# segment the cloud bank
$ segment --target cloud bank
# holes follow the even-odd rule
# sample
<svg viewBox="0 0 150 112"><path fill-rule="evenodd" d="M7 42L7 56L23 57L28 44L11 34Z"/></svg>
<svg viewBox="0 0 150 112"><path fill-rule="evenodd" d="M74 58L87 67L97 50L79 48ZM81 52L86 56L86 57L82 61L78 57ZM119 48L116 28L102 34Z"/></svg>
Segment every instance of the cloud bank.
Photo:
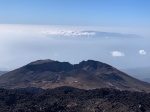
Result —
<svg viewBox="0 0 150 112"><path fill-rule="evenodd" d="M84 60L92 59L107 63L117 68L125 68L141 66L150 66L148 59L150 58L150 54L147 52L150 52L149 42L150 40L149 38L120 38L120 32L115 31L106 29L101 29L88 27L88 28L83 27L65 26L59 26L37 25L0 25L0 68L7 68L11 70L19 67L36 60L43 59L49 59L63 61L67 61L74 64ZM125 56L124 58L110 58L113 57L122 57ZM119 35L117 39L112 37ZM106 37L111 37L107 39L99 37ZM141 54L137 54L137 49L141 51L138 52ZM87 38L89 37L97 37L95 38ZM144 56L138 56L141 55L148 54ZM66 38L60 38L64 36ZM70 38L74 36L76 38ZM144 51L139 49L144 49ZM114 33L111 32L118 32ZM126 36L121 35L124 37Z"/></svg>

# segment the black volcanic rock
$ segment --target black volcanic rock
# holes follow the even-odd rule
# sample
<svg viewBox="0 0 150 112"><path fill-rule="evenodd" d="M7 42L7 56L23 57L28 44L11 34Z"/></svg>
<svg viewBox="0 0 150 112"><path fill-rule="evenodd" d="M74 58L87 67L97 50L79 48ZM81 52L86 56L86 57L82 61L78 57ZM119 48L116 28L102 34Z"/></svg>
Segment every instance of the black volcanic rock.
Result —
<svg viewBox="0 0 150 112"><path fill-rule="evenodd" d="M37 88L32 88L18 89L12 90L0 89L0 112L150 112L150 94L145 93L133 92L125 91L121 91L113 89L103 88L104 89L85 90L69 87L59 87L59 88L44 90Z"/></svg>
<svg viewBox="0 0 150 112"><path fill-rule="evenodd" d="M140 91L146 92L150 92L150 84L148 83L143 82L131 77L126 74L107 64L100 62L92 60L83 61L78 64L74 64L74 65L67 62L62 62L50 60L37 60L39 61L32 62L24 66L13 71L7 73L1 76L0 77L0 87L7 88L17 88L36 87L45 89L50 88L54 88L64 86L70 86L82 89L86 89L105 88L112 88L121 90Z"/></svg>

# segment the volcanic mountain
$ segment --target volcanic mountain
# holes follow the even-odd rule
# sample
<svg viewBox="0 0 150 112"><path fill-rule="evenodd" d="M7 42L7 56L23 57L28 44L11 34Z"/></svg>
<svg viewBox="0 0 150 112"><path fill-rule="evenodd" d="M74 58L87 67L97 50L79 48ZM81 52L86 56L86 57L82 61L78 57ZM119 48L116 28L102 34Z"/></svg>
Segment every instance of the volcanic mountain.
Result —
<svg viewBox="0 0 150 112"><path fill-rule="evenodd" d="M0 76L0 87L11 89L16 88L36 87L46 89L50 88L54 88L64 86L70 86L82 89L88 89L107 88L111 88L115 89L124 90L137 91L150 92L150 84L140 81L126 74L107 64L100 62L92 60L83 61L78 64L74 64L74 65L67 62L62 62L50 60L37 60L39 61L32 62L22 67L7 73Z"/></svg>

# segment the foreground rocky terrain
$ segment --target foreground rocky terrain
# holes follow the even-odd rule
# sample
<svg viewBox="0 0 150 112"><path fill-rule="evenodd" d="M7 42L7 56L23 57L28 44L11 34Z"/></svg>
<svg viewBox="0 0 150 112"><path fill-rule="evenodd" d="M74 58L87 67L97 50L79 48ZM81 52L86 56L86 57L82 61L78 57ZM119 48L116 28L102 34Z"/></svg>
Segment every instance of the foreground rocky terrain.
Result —
<svg viewBox="0 0 150 112"><path fill-rule="evenodd" d="M34 62L33 62L26 65L13 71L7 73L0 76L0 87L6 88L8 89L19 88L34 87L46 89L50 88L54 88L64 86L68 86L89 90L87 89L106 88L111 88L121 90L139 91L144 92L150 92L150 84L148 83L143 82L132 77L126 74L107 64L100 62L92 60L83 61L78 64L74 64L74 65L67 62L62 62L50 60L39 60Z"/></svg>
<svg viewBox="0 0 150 112"><path fill-rule="evenodd" d="M114 89L102 88L104 89L87 90L83 90L71 87L59 87L59 88L44 90L36 88L28 88L12 90L0 89L0 112L150 112L150 94L146 93L137 92L121 91Z"/></svg>

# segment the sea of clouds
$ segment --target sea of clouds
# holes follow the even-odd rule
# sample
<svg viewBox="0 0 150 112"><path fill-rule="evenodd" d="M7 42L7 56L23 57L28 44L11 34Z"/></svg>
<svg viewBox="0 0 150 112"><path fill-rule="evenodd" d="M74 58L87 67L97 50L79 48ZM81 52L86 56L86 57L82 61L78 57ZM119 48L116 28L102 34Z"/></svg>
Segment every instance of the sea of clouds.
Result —
<svg viewBox="0 0 150 112"><path fill-rule="evenodd" d="M91 59L101 61L112 65L118 68L127 68L134 67L149 66L150 64L148 60L150 57L150 47L149 42L150 40L149 35L147 30L141 29L120 28L100 27L94 27L72 26L57 26L35 25L6 25L2 24L0 27L0 68L5 68L11 70L24 65L32 61L43 59L49 59L63 61L67 61L71 63L77 63L83 60ZM132 35L126 39L127 34L134 34L139 38L132 38ZM114 35L122 35L122 37L113 38L111 38L116 36Z"/></svg>

